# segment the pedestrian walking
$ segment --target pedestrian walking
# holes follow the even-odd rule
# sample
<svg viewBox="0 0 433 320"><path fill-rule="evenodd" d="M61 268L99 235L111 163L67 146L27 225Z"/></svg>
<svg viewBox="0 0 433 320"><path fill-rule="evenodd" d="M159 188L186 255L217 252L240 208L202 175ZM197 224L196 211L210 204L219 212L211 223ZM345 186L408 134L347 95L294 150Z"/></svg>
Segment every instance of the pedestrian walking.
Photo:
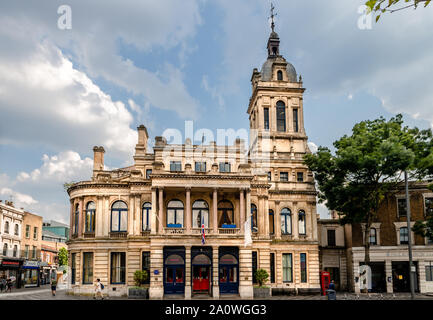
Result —
<svg viewBox="0 0 433 320"><path fill-rule="evenodd" d="M9 292L7 291L11 292L12 286L12 282L10 278L8 278L6 282L6 288L7 286L6 292Z"/></svg>
<svg viewBox="0 0 433 320"><path fill-rule="evenodd" d="M1 290L0 292L3 292L3 290L6 290L6 281L4 277L3 276L0 280L0 290Z"/></svg>
<svg viewBox="0 0 433 320"><path fill-rule="evenodd" d="M103 301L104 298L102 293L103 285L102 283L101 283L99 278L98 278L96 283L95 284L95 292L94 299L96 299L98 295L100 296Z"/></svg>
<svg viewBox="0 0 433 320"><path fill-rule="evenodd" d="M330 282L329 287L328 289L335 290L335 285L334 280L331 280L331 284Z"/></svg>
<svg viewBox="0 0 433 320"><path fill-rule="evenodd" d="M52 295L54 296L56 295L56 291L57 281L56 279L52 279L51 281L51 285Z"/></svg>
<svg viewBox="0 0 433 320"><path fill-rule="evenodd" d="M336 300L336 293L334 281L335 280L331 280L331 284L330 282L328 289L326 291L328 298L328 300Z"/></svg>

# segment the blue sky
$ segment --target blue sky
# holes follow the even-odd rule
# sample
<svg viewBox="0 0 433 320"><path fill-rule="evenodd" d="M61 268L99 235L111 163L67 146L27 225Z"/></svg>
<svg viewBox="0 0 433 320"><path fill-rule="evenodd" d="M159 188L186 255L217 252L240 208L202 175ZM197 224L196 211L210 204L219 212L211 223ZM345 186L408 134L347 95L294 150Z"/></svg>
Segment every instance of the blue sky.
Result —
<svg viewBox="0 0 433 320"><path fill-rule="evenodd" d="M0 7L0 111L3 119L0 129L0 199L13 199L17 204L46 218L68 222L68 198L62 187L64 182L90 179L94 145L103 145L106 150L106 166L114 168L132 164L132 155L136 141L136 127L145 124L151 137L150 143L167 128L183 129L185 120L194 120L194 129L207 128L215 132L219 128L248 129L247 107L251 91L250 80L253 68L260 69L267 56L266 43L270 32L269 17L270 0L189 0L127 1L75 1L70 3L72 29L60 30L57 24L60 15L57 11L63 1L29 1L1 2ZM331 1L274 0L277 13L276 28L281 40L281 53L302 76L307 90L304 99L305 127L311 143L330 147L341 135L348 134L356 122L381 116L388 118L402 112L408 125L429 128L433 122L432 40L433 9L406 10L382 17L379 24L372 23L366 30L359 27L361 0Z"/></svg>

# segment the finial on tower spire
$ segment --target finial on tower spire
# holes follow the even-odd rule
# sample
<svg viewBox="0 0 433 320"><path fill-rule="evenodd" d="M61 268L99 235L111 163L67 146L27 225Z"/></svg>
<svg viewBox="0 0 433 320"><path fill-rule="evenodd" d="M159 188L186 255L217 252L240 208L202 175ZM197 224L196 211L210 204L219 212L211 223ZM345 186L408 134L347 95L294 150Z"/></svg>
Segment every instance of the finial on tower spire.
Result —
<svg viewBox="0 0 433 320"><path fill-rule="evenodd" d="M272 19L271 28L272 28L272 32L274 32L275 25L274 21L274 17L278 14L276 12L274 15L274 10L275 8L272 2L271 3L271 14L270 18Z"/></svg>

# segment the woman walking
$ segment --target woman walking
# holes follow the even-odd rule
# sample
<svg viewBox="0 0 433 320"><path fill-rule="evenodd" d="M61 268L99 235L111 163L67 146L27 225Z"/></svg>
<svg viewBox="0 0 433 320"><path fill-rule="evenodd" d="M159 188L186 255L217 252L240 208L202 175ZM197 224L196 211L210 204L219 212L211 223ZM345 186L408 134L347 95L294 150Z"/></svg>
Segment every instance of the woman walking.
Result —
<svg viewBox="0 0 433 320"><path fill-rule="evenodd" d="M52 279L51 284L52 295L54 296L56 295L56 291L57 281L56 279Z"/></svg>

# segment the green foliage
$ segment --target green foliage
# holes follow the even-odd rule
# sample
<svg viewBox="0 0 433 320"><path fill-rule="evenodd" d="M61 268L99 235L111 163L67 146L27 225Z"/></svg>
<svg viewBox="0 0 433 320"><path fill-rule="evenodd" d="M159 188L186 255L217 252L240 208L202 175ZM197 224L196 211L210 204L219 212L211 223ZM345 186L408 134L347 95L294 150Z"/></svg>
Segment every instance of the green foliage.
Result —
<svg viewBox="0 0 433 320"><path fill-rule="evenodd" d="M403 126L402 115L398 115L387 122L383 117L372 121L364 121L357 124L353 127L351 136L346 135L334 143L335 155L326 147L319 147L317 153L306 155L305 162L314 173L319 189L319 202L326 202L327 208L341 213L340 218L341 224L354 223L366 223L366 236L369 232L371 225L377 218L377 212L385 196L403 182L403 171L408 171L411 178L422 178L429 173L433 173L433 163L431 152L433 148L431 139L432 135L431 130L411 129ZM366 245L366 263L369 263L369 244L367 240Z"/></svg>
<svg viewBox="0 0 433 320"><path fill-rule="evenodd" d="M262 269L258 269L257 271L256 269L255 275L257 282L258 282L260 287L261 287L268 281L269 275L266 270Z"/></svg>
<svg viewBox="0 0 433 320"><path fill-rule="evenodd" d="M63 185L64 190L67 191L70 187L76 183L77 182L72 181L70 182L65 182Z"/></svg>
<svg viewBox="0 0 433 320"><path fill-rule="evenodd" d="M59 266L68 265L68 252L66 248L62 247L63 248L60 248L58 256L59 258Z"/></svg>
<svg viewBox="0 0 433 320"><path fill-rule="evenodd" d="M143 285L144 283L148 278L148 274L146 270L136 270L134 274L134 281L136 286L139 287Z"/></svg>
<svg viewBox="0 0 433 320"><path fill-rule="evenodd" d="M390 12L390 13L408 8L412 8L417 9L419 5L426 7L430 4L431 0L369 0L365 2L365 4L371 12L377 13L376 22L380 19L382 13Z"/></svg>

